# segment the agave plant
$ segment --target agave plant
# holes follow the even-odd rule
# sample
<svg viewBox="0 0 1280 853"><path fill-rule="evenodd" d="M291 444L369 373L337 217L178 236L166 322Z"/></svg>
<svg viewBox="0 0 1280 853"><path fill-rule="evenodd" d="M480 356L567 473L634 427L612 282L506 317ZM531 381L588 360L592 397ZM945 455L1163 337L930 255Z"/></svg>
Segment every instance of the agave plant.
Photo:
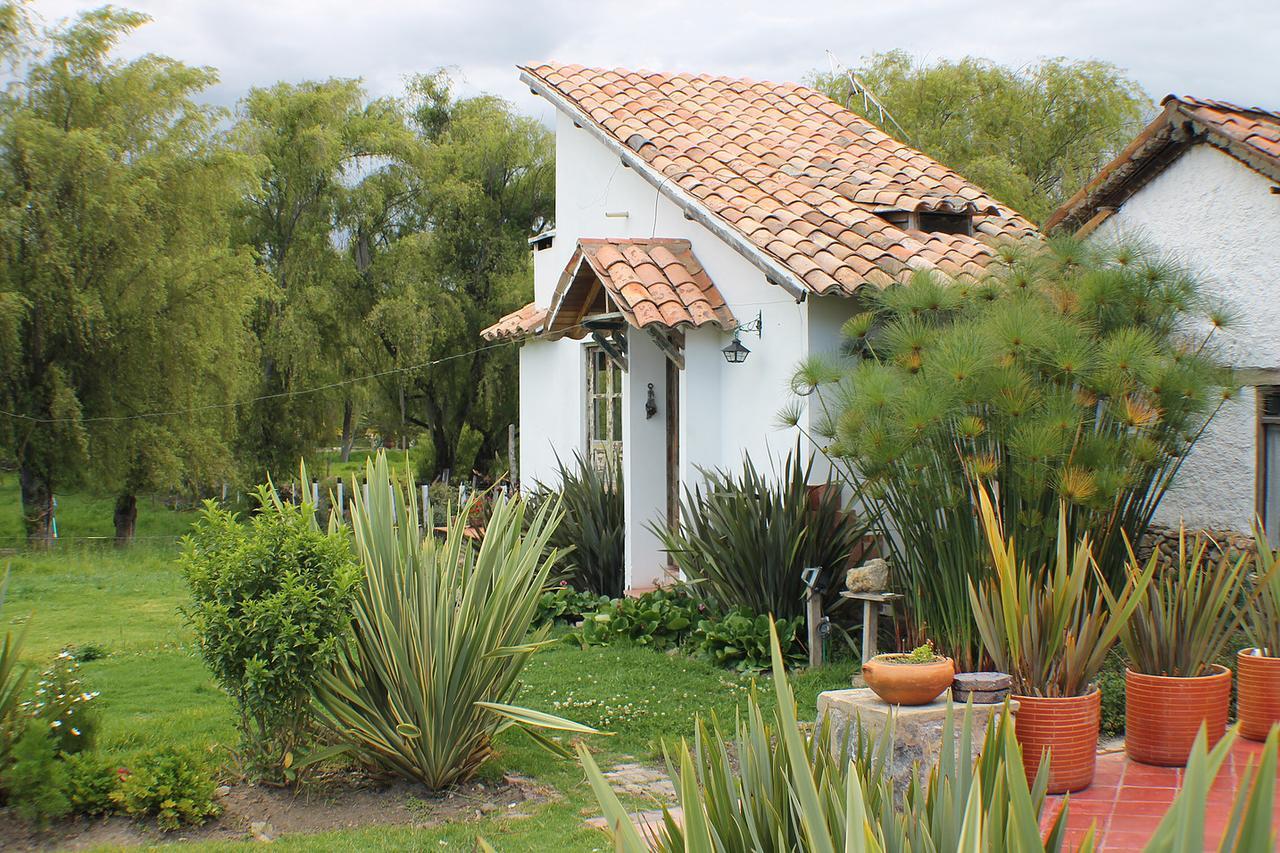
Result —
<svg viewBox="0 0 1280 853"><path fill-rule="evenodd" d="M565 719L509 704L520 688L519 675L532 654L545 644L549 624L533 631L537 603L556 555L546 544L562 512L555 501L547 501L530 520L520 499L497 498L483 539L477 546L465 532L471 506L464 505L449 521L444 539L422 538L413 520L419 517L413 490L404 491L392 481L384 453L365 467L370 486L368 503L357 492L352 517L356 547L366 574L355 605L354 636L333 671L323 681L316 696L320 719L363 759L436 790L470 778L492 752L495 735L515 724L546 745L555 746L539 729L592 734L594 730Z"/></svg>
<svg viewBox="0 0 1280 853"><path fill-rule="evenodd" d="M970 599L978 631L996 669L1013 676L1013 693L1024 696L1063 697L1082 696L1090 690L1109 653L1144 594L1157 565L1153 560L1141 573L1134 573L1117 597L1104 596L1099 588L1106 586L1092 558L1090 537L1086 533L1073 546L1067 528L1067 509L1060 507L1057 544L1052 565L1033 568L1018 558L1014 539L1005 537L1004 527L984 486L978 486L979 512L994 566L994 576L980 587L970 581Z"/></svg>
<svg viewBox="0 0 1280 853"><path fill-rule="evenodd" d="M1257 545L1257 570L1259 578L1256 584L1256 594L1248 610L1248 617L1244 623L1244 630L1252 645L1264 655L1271 657L1280 657L1280 568L1280 551L1269 548L1267 535L1260 523L1254 523L1254 540Z"/></svg>
<svg viewBox="0 0 1280 853"><path fill-rule="evenodd" d="M1225 651L1232 638L1242 627L1248 610L1266 584L1261 584L1251 593L1245 593L1250 560L1247 554L1232 560L1225 552L1215 564L1207 559L1209 541L1202 536L1189 541L1186 529L1179 532L1177 556L1172 565L1156 573L1120 634L1120 639L1133 671L1149 675L1176 677L1196 677L1206 675ZM1154 550L1142 574L1153 573L1161 555ZM1131 570L1139 564L1130 547L1129 551ZM1114 609L1117 601L1105 591ZM1266 580L1276 577L1273 572Z"/></svg>
<svg viewBox="0 0 1280 853"><path fill-rule="evenodd" d="M681 524L674 530L662 523L651 526L677 565L695 583L694 590L722 611L741 606L757 614L772 614L779 618L793 618L804 614L802 569L817 566L831 572L843 566L869 529L870 517L844 511L838 489L821 489L811 495L812 458L803 461L798 445L788 455L776 479L765 476L747 459L740 474L704 470L705 485L686 491L681 504Z"/></svg>
<svg viewBox="0 0 1280 853"><path fill-rule="evenodd" d="M1009 713L989 727L976 763L972 754L973 724L972 709L966 709L957 735L954 715L949 712L944 728L942 757L925 784L913 780L897 804L887 768L892 745L889 730L874 744L860 731L852 743L851 760L836 760L850 744L835 744L825 722L812 736L802 732L775 631L771 642L776 706L769 725L753 693L732 747L717 729L699 724L694 746L682 741L676 756L668 756L668 768L682 808L682 822L664 810L664 822L646 838L634 823L585 747L577 749L619 851L638 853L642 851L825 851L1046 850L1062 850L1067 811L1066 804L1042 835L1039 818L1047 779L1047 764L1029 787L1025 777ZM1092 850L1091 832L1080 849Z"/></svg>
<svg viewBox="0 0 1280 853"><path fill-rule="evenodd" d="M540 499L558 496L564 517L550 537L550 545L559 550L561 566L570 584L577 590L615 598L622 596L625 584L624 548L625 543L624 493L621 466L612 461L607 462L604 470L599 470L575 453L573 466L557 459L559 484L555 489L539 482L536 493Z"/></svg>

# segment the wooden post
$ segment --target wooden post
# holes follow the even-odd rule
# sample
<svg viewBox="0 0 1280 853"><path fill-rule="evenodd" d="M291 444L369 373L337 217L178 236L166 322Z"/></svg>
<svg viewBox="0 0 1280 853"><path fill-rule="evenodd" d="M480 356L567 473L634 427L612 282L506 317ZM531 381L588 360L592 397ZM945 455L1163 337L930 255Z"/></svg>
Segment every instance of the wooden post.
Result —
<svg viewBox="0 0 1280 853"><path fill-rule="evenodd" d="M516 424L509 424L508 429L508 447L509 465L508 480L512 485L514 489L518 484L518 466L516 455Z"/></svg>
<svg viewBox="0 0 1280 853"><path fill-rule="evenodd" d="M421 492L421 501L422 527L424 534L430 534L433 528L430 504L429 485L424 483L420 486Z"/></svg>
<svg viewBox="0 0 1280 853"><path fill-rule="evenodd" d="M811 588L807 592L806 607L807 626L808 630L807 636L809 651L809 666L818 668L823 662L823 639L821 630L823 618L823 602L821 593Z"/></svg>
<svg viewBox="0 0 1280 853"><path fill-rule="evenodd" d="M336 493L338 513L340 519L345 519L346 515L345 492L343 479L339 476L337 483Z"/></svg>

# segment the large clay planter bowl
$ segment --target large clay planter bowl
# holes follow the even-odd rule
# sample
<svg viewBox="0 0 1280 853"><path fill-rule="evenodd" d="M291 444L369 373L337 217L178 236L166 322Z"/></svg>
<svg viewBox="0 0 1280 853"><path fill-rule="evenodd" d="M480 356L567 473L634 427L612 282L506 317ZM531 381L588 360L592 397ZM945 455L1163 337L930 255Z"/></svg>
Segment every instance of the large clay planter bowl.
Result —
<svg viewBox="0 0 1280 853"><path fill-rule="evenodd" d="M1012 696L1019 704L1015 719L1015 735L1022 748L1024 769L1029 783L1035 779L1046 747L1050 755L1048 793L1059 794L1078 791L1088 787L1094 779L1101 710L1101 691L1095 687L1091 693L1083 696L1047 698L1018 695Z"/></svg>
<svg viewBox="0 0 1280 853"><path fill-rule="evenodd" d="M1280 722L1280 657L1269 657L1256 654L1257 649L1243 649L1237 655L1238 700L1237 704L1238 726L1241 735L1252 740L1264 741L1273 726Z"/></svg>
<svg viewBox="0 0 1280 853"><path fill-rule="evenodd" d="M1232 674L1226 666L1215 665L1210 675L1186 678L1146 675L1126 669L1126 751L1130 759L1141 763L1162 766L1185 766L1193 743L1202 724L1206 726L1209 748L1224 735L1230 703Z"/></svg>
<svg viewBox="0 0 1280 853"><path fill-rule="evenodd" d="M894 705L924 705L933 701L950 686L955 674L954 662L949 658L929 663L912 663L892 660L890 656L880 655L863 664L862 675L869 688L886 703Z"/></svg>

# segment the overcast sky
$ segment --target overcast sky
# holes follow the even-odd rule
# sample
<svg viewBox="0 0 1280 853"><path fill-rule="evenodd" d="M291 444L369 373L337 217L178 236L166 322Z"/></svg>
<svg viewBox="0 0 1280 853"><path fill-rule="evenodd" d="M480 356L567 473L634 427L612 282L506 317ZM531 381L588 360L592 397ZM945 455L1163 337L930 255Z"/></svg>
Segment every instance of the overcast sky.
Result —
<svg viewBox="0 0 1280 853"><path fill-rule="evenodd" d="M1016 66L1049 56L1106 59L1126 69L1157 99L1172 91L1280 109L1280 0L1106 0L945 2L941 0L845 0L841 2L669 0L599 0L595 2L503 2L492 0L134 0L120 4L149 13L155 20L126 43L125 53L160 52L190 63L217 67L223 80L209 98L231 106L250 86L325 77L361 77L373 94L396 93L405 74L447 66L455 67L464 94L485 91L505 96L523 110L546 117L549 109L519 84L513 65L547 59L584 64L739 75L771 80L799 80L815 68L825 68L827 49L849 66L870 53L901 47L924 59L980 56ZM34 0L32 8L49 23L102 4L75 0Z"/></svg>

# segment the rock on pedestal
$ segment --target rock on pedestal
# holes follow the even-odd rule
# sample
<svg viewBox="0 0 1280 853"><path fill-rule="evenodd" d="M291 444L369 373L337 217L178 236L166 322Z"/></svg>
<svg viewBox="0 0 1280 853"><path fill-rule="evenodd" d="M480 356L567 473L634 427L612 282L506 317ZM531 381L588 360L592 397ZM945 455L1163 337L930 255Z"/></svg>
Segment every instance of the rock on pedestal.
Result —
<svg viewBox="0 0 1280 853"><path fill-rule="evenodd" d="M819 695L817 705L819 725L826 716L830 719L833 750L838 751L846 740L851 745L856 743L856 730L852 729L859 721L873 743L878 740L891 714L893 718L893 753L890 771L896 787L900 792L911 777L918 762L922 781L932 766L937 763L941 754L943 731L947 710L945 697L923 706L890 706L867 688L825 691ZM991 719L1002 711L1004 704L973 704L973 753L975 758L981 746ZM965 705L954 704L956 737L960 737L965 711ZM1009 701L1010 711L1017 713L1017 701Z"/></svg>

